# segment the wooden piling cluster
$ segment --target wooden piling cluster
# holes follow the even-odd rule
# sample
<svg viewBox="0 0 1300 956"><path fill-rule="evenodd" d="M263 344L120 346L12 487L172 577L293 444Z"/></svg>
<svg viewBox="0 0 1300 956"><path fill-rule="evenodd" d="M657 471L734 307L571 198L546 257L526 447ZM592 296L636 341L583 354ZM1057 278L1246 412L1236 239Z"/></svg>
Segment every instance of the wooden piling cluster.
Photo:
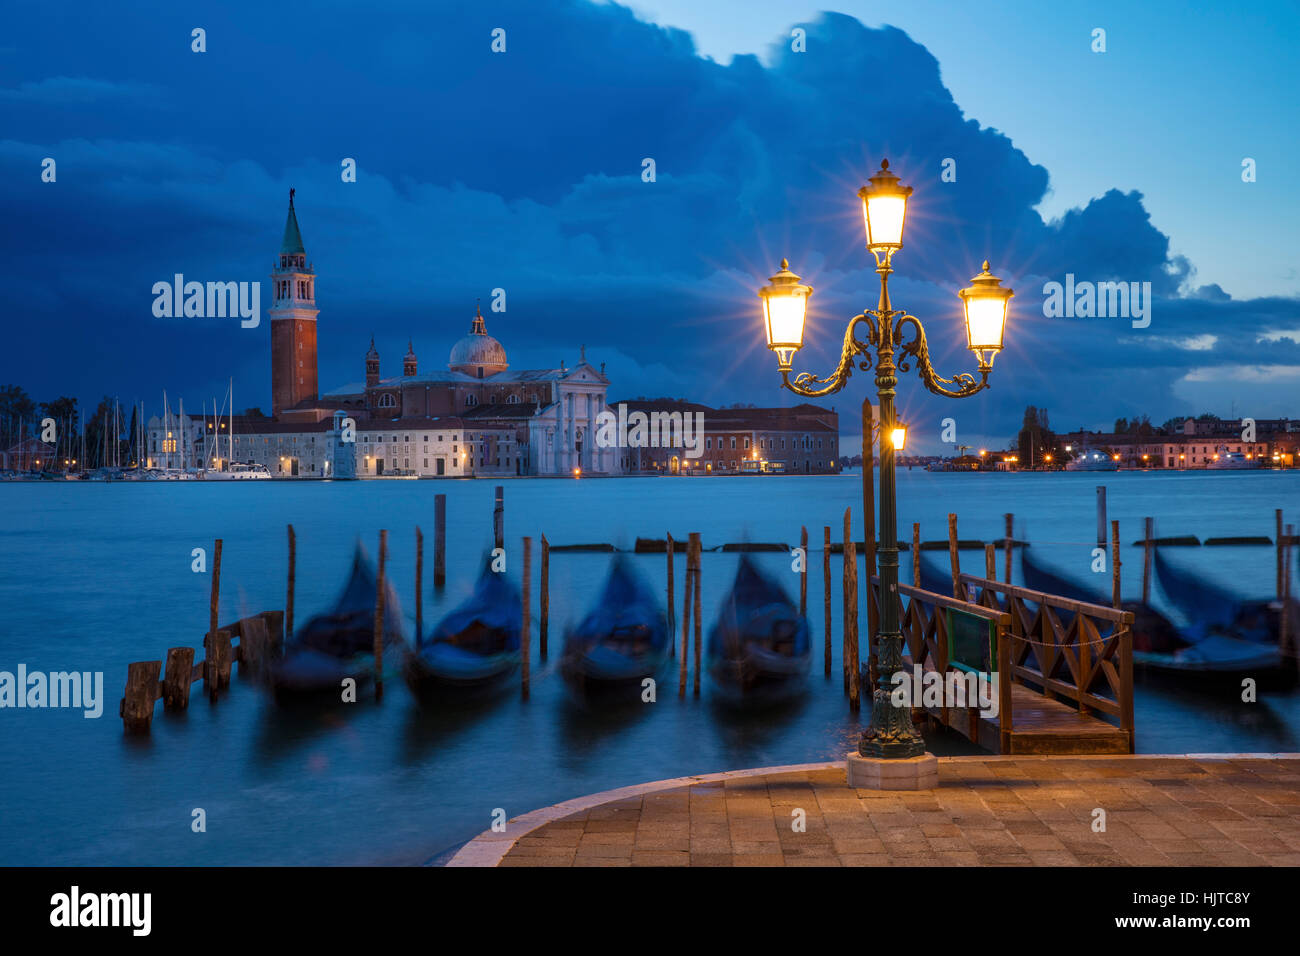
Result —
<svg viewBox="0 0 1300 956"><path fill-rule="evenodd" d="M267 661L281 655L286 634L291 626L294 536L291 525L289 531L290 562L285 610L271 610L241 619L223 628L218 626L222 540L217 538L213 546L212 580L209 605L209 629L203 639L204 657L196 662L195 648L184 646L168 648L164 661L141 661L128 664L124 694L119 705L119 713L127 733L146 733L150 731L156 703L161 698L165 711L182 711L188 708L193 684L201 679L211 702L216 703L220 691L229 686L233 664L238 663L241 676L257 677Z"/></svg>
<svg viewBox="0 0 1300 956"><path fill-rule="evenodd" d="M283 610L271 610L241 619L204 637L205 658L196 662L196 649L184 646L168 648L165 663L156 661L130 662L123 696L118 709L128 733L149 733L156 701L162 699L166 711L173 712L188 709L193 684L202 680L212 702L217 700L219 691L229 686L233 664L238 663L241 676L255 677L260 674L267 661L281 655L283 647L283 632L286 616Z"/></svg>

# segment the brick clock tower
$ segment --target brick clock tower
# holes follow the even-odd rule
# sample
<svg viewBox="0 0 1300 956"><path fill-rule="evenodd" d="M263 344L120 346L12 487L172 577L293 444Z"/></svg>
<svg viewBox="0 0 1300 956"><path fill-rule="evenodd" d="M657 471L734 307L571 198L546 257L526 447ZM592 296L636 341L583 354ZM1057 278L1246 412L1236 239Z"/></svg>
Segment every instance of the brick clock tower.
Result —
<svg viewBox="0 0 1300 956"><path fill-rule="evenodd" d="M317 313L314 295L315 272L312 266L308 265L294 207L294 190L291 188L286 225L277 264L270 277L272 281L273 303L268 312L271 330L271 370L272 412L275 417L303 402L314 403L318 397L317 360Z"/></svg>

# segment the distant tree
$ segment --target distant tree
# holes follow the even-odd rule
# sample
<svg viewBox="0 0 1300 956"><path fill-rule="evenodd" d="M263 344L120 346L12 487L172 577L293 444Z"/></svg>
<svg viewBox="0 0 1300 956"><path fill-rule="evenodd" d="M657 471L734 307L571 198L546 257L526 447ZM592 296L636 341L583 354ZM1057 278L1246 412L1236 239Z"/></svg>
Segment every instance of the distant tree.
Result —
<svg viewBox="0 0 1300 956"><path fill-rule="evenodd" d="M261 419L265 419L266 417L260 408L254 407L246 408L243 414L245 418Z"/></svg>
<svg viewBox="0 0 1300 956"><path fill-rule="evenodd" d="M1032 467L1044 461L1045 455L1052 454L1055 461L1060 459L1057 438L1050 428L1048 413L1047 409L1028 406L1025 411L1022 427L1016 439L1017 456L1023 467Z"/></svg>
<svg viewBox="0 0 1300 956"><path fill-rule="evenodd" d="M137 416L139 409L133 402L128 433L130 437L128 440L128 448L129 456L127 460L128 465L133 460L143 459L140 450L137 446L139 442L138 430L139 424Z"/></svg>
<svg viewBox="0 0 1300 956"><path fill-rule="evenodd" d="M1119 418L1114 421L1113 433L1118 434L1124 434L1129 432L1130 426L1127 418Z"/></svg>
<svg viewBox="0 0 1300 956"><path fill-rule="evenodd" d="M61 397L50 401L40 403L40 416L53 418L57 425L55 451L54 456L56 460L61 457L69 457L69 452L76 448L79 435L77 415L77 399L68 397Z"/></svg>
<svg viewBox="0 0 1300 956"><path fill-rule="evenodd" d="M36 417L36 404L21 386L13 385L0 386L0 440L7 447L17 443L24 437L24 433L30 434Z"/></svg>
<svg viewBox="0 0 1300 956"><path fill-rule="evenodd" d="M112 397L104 396L92 416L85 424L87 458L86 467L99 467L107 463L112 454L109 449L110 435L112 428L113 402Z"/></svg>

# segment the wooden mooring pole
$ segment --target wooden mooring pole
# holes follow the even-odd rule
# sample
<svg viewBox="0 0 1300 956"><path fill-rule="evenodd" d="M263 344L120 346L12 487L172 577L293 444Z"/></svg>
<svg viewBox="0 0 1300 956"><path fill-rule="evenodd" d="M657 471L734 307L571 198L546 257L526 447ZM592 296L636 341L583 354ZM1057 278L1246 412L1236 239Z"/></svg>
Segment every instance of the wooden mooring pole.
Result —
<svg viewBox="0 0 1300 956"><path fill-rule="evenodd" d="M1279 624L1279 647L1283 657L1290 656L1300 669L1300 655L1297 651L1298 642L1292 635L1296 623L1290 620L1291 547L1294 539L1295 529L1293 525L1288 524L1285 529L1286 533L1286 543L1284 544L1282 568L1281 606Z"/></svg>
<svg viewBox="0 0 1300 956"><path fill-rule="evenodd" d="M849 653L850 621L849 617L850 583L849 579L851 562L850 549L852 544L851 531L851 509L846 508L843 521L842 570L841 576L842 618L841 657L843 691L846 696L849 692ZM852 556L852 564L856 567L856 557Z"/></svg>
<svg viewBox="0 0 1300 956"><path fill-rule="evenodd" d="M549 544L544 534L541 537L541 556L539 614L540 612L539 631L539 651L541 660L546 660L548 651L547 647L549 616ZM671 635L670 630L670 645L672 644Z"/></svg>
<svg viewBox="0 0 1300 956"><path fill-rule="evenodd" d="M218 630L218 612L220 585L220 574L223 539L216 539L214 545L212 579L210 597L209 630L204 640L205 654L205 688L208 692L210 701L215 702L220 688L224 686L220 669L222 661L220 650L222 645ZM229 634L225 634L224 651L228 661L230 652Z"/></svg>
<svg viewBox="0 0 1300 956"><path fill-rule="evenodd" d="M800 549L803 556L800 578L800 617L806 617L807 611L808 550L808 534L806 526L801 526Z"/></svg>
<svg viewBox="0 0 1300 956"><path fill-rule="evenodd" d="M953 596L959 600L964 599L962 593L962 586L960 580L960 566L958 550L958 540L957 517L956 513L948 513L948 534L952 589Z"/></svg>
<svg viewBox="0 0 1300 956"><path fill-rule="evenodd" d="M691 532L689 536L690 551L693 557L694 574L693 595L693 605L694 655L693 694L696 698L700 695L701 679L702 637L702 599L701 592L702 548L701 533Z"/></svg>
<svg viewBox="0 0 1300 956"><path fill-rule="evenodd" d="M1281 598L1284 588L1284 540L1283 513L1282 509L1275 509L1275 524L1276 584L1275 593Z"/></svg>
<svg viewBox="0 0 1300 956"><path fill-rule="evenodd" d="M285 630L284 638L287 643L292 639L294 615L294 604L296 573L296 535L293 527L291 523L287 526L288 548L288 558L287 587L284 626Z"/></svg>
<svg viewBox="0 0 1300 956"><path fill-rule="evenodd" d="M1106 544L1107 536L1106 530L1107 526L1106 486L1096 486L1096 510L1097 532L1097 545L1104 548Z"/></svg>
<svg viewBox="0 0 1300 956"><path fill-rule="evenodd" d="M445 586L446 566L445 560L446 538L446 494L437 494L435 498L435 531L434 554L434 588L440 590Z"/></svg>
<svg viewBox="0 0 1300 956"><path fill-rule="evenodd" d="M920 588L921 584L920 551L920 523L913 523L912 530L911 561L912 559L912 582L914 587Z"/></svg>
<svg viewBox="0 0 1300 956"><path fill-rule="evenodd" d="M418 648L423 638L422 593L423 561L423 538L422 531L418 525L415 527L416 539L415 597L416 628L415 643Z"/></svg>
<svg viewBox="0 0 1300 956"><path fill-rule="evenodd" d="M495 547L499 549L504 547L504 486L495 486L495 499L493 515L493 523Z"/></svg>
<svg viewBox="0 0 1300 956"><path fill-rule="evenodd" d="M858 712L860 704L860 663L858 633L858 580L856 546L851 535L851 512L846 508L844 520L845 537L844 548L844 571L845 645L844 652L847 690L851 712Z"/></svg>
<svg viewBox="0 0 1300 956"><path fill-rule="evenodd" d="M667 589L667 604L670 657L675 651L676 618L675 597L674 554L675 545L671 533L666 533L666 567Z"/></svg>
<svg viewBox="0 0 1300 956"><path fill-rule="evenodd" d="M824 576L824 675L827 679L831 676L832 658L832 613L831 580L831 530L830 526L824 526L823 566Z"/></svg>
<svg viewBox="0 0 1300 956"><path fill-rule="evenodd" d="M996 548L994 543L990 542L985 544L985 576L988 581L997 581L996 568Z"/></svg>
<svg viewBox="0 0 1300 956"><path fill-rule="evenodd" d="M688 543L685 563L685 577L683 589L683 606L681 620L681 643L679 667L679 698L685 698L686 692L688 671L690 618L693 575L691 557L691 547Z"/></svg>
<svg viewBox="0 0 1300 956"><path fill-rule="evenodd" d="M126 691L120 705L120 714L124 722L124 729L130 733L147 733L150 728L155 704L158 694L158 681L160 666L158 661L129 663Z"/></svg>
<svg viewBox="0 0 1300 956"><path fill-rule="evenodd" d="M1010 584L1012 578L1014 513L1005 513L1004 518L1005 527L1004 550L1004 583Z"/></svg>
<svg viewBox="0 0 1300 956"><path fill-rule="evenodd" d="M1143 548L1144 546L1142 585L1142 603L1147 606L1150 602L1150 586L1153 551L1153 539L1154 519L1147 516L1144 520L1144 529Z"/></svg>
<svg viewBox="0 0 1300 956"><path fill-rule="evenodd" d="M383 656L385 597L385 580L387 549L387 530L380 530L378 564L376 583L376 598L373 629L374 635L373 643L375 694L376 700L381 700L383 693Z"/></svg>
<svg viewBox="0 0 1300 956"><path fill-rule="evenodd" d="M176 647L168 649L165 667L163 686L164 709L170 711L186 709L189 701L195 651L190 647ZM152 702L149 707L152 713Z"/></svg>
<svg viewBox="0 0 1300 956"><path fill-rule="evenodd" d="M1121 594L1121 569L1119 529L1119 521L1114 519L1111 523L1112 578L1112 607L1119 609L1122 603Z"/></svg>
<svg viewBox="0 0 1300 956"><path fill-rule="evenodd" d="M525 535L522 539L523 553L522 584L521 661L521 690L523 699L528 699L530 692L530 656L531 634L530 608L531 570L532 555L531 550L532 538Z"/></svg>

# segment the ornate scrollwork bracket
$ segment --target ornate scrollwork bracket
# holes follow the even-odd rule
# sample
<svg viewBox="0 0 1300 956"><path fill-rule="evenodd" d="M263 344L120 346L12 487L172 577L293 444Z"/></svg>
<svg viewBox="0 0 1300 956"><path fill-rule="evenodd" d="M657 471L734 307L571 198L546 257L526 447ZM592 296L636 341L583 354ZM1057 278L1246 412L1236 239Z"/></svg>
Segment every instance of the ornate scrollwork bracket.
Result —
<svg viewBox="0 0 1300 956"><path fill-rule="evenodd" d="M988 377L992 366L981 361L978 369L979 379L970 373L959 373L950 379L940 376L932 366L924 329L919 319L909 314L903 314L893 328L893 340L900 343L897 366L900 372L910 371L913 361L926 388L933 393L954 398L969 397L988 387ZM911 339L903 341L904 328L909 326L913 334ZM956 386L951 389L944 386Z"/></svg>
<svg viewBox="0 0 1300 956"><path fill-rule="evenodd" d="M809 372L799 372L791 382L789 369L782 369L783 386L798 394L807 397L818 397L834 393L844 388L856 365L858 370L867 371L872 367L873 358L870 350L878 343L879 327L871 311L857 314L850 322L846 330L839 362L831 374L825 377L818 377ZM860 323L865 323L870 337L868 341L860 341L855 334Z"/></svg>

